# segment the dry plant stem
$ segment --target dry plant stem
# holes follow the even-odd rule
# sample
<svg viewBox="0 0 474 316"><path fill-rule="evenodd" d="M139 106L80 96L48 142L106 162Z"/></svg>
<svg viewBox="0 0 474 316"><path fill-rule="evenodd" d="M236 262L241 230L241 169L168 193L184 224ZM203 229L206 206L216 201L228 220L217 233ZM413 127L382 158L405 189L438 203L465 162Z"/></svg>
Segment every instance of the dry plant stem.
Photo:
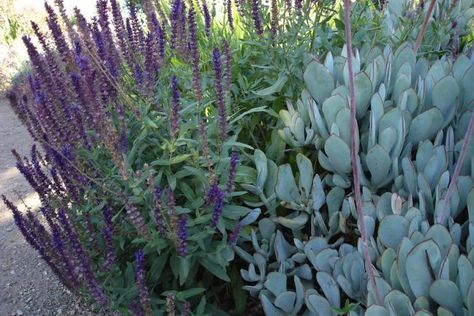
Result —
<svg viewBox="0 0 474 316"><path fill-rule="evenodd" d="M355 198L356 209L361 232L362 243L367 273L376 297L377 304L383 305L377 286L375 278L376 278L374 268L371 261L368 248L367 235L362 207L361 197L360 182L359 176L360 174L359 166L357 161L358 141L358 135L359 135L356 117L355 88L352 61L352 46L350 17L351 7L351 0L344 0L344 9L345 31L348 63L349 79L350 102L351 120L351 159L353 174L353 178Z"/></svg>
<svg viewBox="0 0 474 316"><path fill-rule="evenodd" d="M458 160L449 185L446 194L444 202L441 211L437 217L437 223L441 224L444 223L447 217L450 210L448 205L451 197L453 188L456 184L456 181L460 173L461 168L465 159L468 147L471 142L474 131L474 112L473 110L471 117L468 129L464 138L459 158Z"/></svg>
<svg viewBox="0 0 474 316"><path fill-rule="evenodd" d="M436 0L431 0L426 17L422 26L422 28L418 36L415 44L414 51L415 55L416 55L418 50L421 45L422 40L426 31L426 29L433 11Z"/></svg>

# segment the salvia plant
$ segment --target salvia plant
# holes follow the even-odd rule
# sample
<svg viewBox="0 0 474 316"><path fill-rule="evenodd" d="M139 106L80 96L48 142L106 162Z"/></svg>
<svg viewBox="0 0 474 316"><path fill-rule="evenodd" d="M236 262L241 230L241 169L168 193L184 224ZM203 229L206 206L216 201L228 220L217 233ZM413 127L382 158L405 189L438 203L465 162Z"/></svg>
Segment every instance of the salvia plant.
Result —
<svg viewBox="0 0 474 316"><path fill-rule="evenodd" d="M474 58L472 54L473 2L468 0L386 1L275 0L267 1L137 1L97 0L97 16L89 20L77 9L69 17L61 0L45 4L47 31L32 22L33 37L22 37L30 58L30 70L8 94L12 107L35 141L30 153L13 152L19 170L39 196L42 205L36 210L20 211L10 197L2 196L24 238L40 255L65 286L95 303L126 315L225 315L229 314L304 315L474 315L474 93Z"/></svg>

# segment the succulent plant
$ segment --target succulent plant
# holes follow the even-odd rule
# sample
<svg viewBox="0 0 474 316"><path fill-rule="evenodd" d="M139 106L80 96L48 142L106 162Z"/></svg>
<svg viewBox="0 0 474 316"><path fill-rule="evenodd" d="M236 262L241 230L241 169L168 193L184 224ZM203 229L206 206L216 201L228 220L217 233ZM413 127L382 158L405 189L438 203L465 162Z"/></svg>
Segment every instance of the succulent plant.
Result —
<svg viewBox="0 0 474 316"><path fill-rule="evenodd" d="M452 224L450 230L439 224L430 227L429 222L421 211L412 207L404 215L394 214L385 216L379 224L377 243L380 250L384 249L377 262L384 278L378 278L379 288L383 292L385 307L374 305L374 298L369 294L368 301L369 307L364 315L411 315L417 313L428 315L432 312L436 312L440 315L471 315L474 311L474 250L472 242L473 223L468 224L468 236L465 246L461 241L461 228L459 224ZM472 189L468 198L469 222L474 218L474 192Z"/></svg>
<svg viewBox="0 0 474 316"><path fill-rule="evenodd" d="M356 50L353 57L356 92L356 113L360 138L358 160L361 169L362 203L370 259L377 269L376 286L384 305L376 304L376 293L366 274L359 224L355 230L354 219L359 221L352 192L352 170L350 152L351 137L347 61L344 48L340 56L327 55L323 63L311 56L303 76L306 87L295 104L287 101L287 109L280 111L281 126L279 136L298 153L278 167L260 151L255 152L256 177L248 185L241 185L257 198L246 202L251 206L265 205L270 216L260 221L258 230L252 233L251 248L244 245L236 248L236 252L250 264L240 272L247 284L245 288L251 295L260 297L266 315L332 315L342 310L342 297L359 306L345 311L353 315L404 315L437 313L444 315L471 314L471 294L472 276L474 219L473 188L473 159L464 164L449 201L450 214L447 223L432 225L442 208L473 108L474 95L468 87L474 85L474 62L462 54L454 61L446 57L432 63L423 58L417 59L410 44L404 44L393 52L391 47ZM467 205L470 213L469 220L463 215ZM357 242L348 243L350 236L356 237ZM442 296L443 291L450 291L453 295ZM307 157L317 157L317 162Z"/></svg>
<svg viewBox="0 0 474 316"><path fill-rule="evenodd" d="M356 49L354 59L357 114L360 138L359 162L365 173L361 180L361 184L375 190L390 187L405 170L412 150L419 147L423 149L426 141L444 142L447 153L446 159L438 155L426 168L452 170L456 153L460 151L461 141L466 131L472 110L472 103L474 96L468 87L474 84L474 62L462 54L454 61L444 58L431 64L423 58L417 60L409 43L403 45L393 52L390 47L369 49L360 54ZM329 185L346 188L350 186L351 163L350 154L350 117L347 82L347 60L343 48L341 56L334 57L329 52L322 64L313 57L305 70L304 77L307 90L303 91L296 107L288 102L288 110L281 110L280 115L284 127L278 133L290 147L308 150L313 144L317 151L319 165L328 172L326 181ZM468 174L471 168L470 160L463 164L462 174ZM416 195L412 185L409 193ZM431 191L437 181L432 180ZM439 130L445 130L444 134L439 134ZM469 154L473 154L474 149L470 149Z"/></svg>

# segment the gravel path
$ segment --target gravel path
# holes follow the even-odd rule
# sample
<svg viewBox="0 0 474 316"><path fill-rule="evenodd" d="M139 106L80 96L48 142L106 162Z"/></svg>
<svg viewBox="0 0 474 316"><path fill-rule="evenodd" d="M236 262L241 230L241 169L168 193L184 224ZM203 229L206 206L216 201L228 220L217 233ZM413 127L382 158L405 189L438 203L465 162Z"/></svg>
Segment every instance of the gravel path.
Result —
<svg viewBox="0 0 474 316"><path fill-rule="evenodd" d="M0 200L0 316L23 315L27 316L58 315L97 315L85 310L79 299L73 295L65 288L61 284L49 268L39 257L38 253L28 245L14 223L10 212ZM4 194L22 210L26 209L22 200L33 209L39 205L38 197L33 193L31 188L15 167L15 160L10 150L14 148L22 155L28 154L33 143L28 133L16 117L5 99L0 99L0 194Z"/></svg>

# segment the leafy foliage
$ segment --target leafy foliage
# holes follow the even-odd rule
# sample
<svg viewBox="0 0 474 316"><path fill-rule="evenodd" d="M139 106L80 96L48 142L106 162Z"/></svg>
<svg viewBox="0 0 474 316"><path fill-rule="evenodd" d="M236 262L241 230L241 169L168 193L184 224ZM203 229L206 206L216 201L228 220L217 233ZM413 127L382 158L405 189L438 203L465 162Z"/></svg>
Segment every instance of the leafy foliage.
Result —
<svg viewBox="0 0 474 316"><path fill-rule="evenodd" d="M407 314L435 312L456 314L472 313L472 238L473 187L472 144L463 145L463 138L472 128L474 63L469 53L468 29L472 22L472 1L438 1L417 56L413 48L427 11L421 3L391 0L379 8L369 1L358 1L352 9L351 22L338 1L317 1L225 2L222 16L207 2L130 2L124 13L116 1L98 0L98 17L88 22L77 9L72 23L59 0L54 8L46 4L48 34L31 24L42 50L28 37L22 37L31 60L30 91L24 95L21 81L9 95L12 106L37 143L27 158L15 153L18 168L41 197L41 210L22 213L4 196L21 232L68 288L125 314L142 315L209 315L258 313L246 293L258 298L266 315ZM353 29L352 75L344 32L350 24ZM354 170L360 170L361 202L354 184ZM350 80L356 88L352 115Z"/></svg>

